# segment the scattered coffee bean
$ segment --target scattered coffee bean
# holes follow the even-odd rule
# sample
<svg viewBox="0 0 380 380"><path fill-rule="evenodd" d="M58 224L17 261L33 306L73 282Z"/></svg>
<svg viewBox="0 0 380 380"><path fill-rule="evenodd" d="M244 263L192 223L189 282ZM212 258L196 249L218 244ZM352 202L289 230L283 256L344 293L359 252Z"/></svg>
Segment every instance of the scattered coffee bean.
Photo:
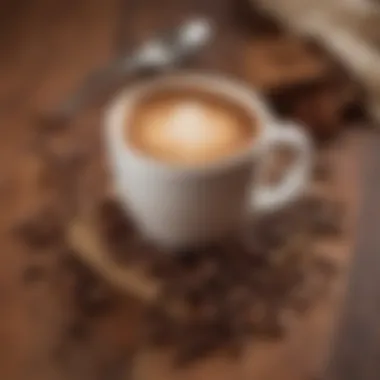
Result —
<svg viewBox="0 0 380 380"><path fill-rule="evenodd" d="M68 325L67 328L66 333L69 340L78 341L82 341L86 340L89 336L89 330L88 323L84 320L80 318L79 318Z"/></svg>
<svg viewBox="0 0 380 380"><path fill-rule="evenodd" d="M132 379L132 373L131 369L132 363L131 354L126 354L119 354L111 358L112 359L102 364L99 370L99 374L96 380L123 380Z"/></svg>
<svg viewBox="0 0 380 380"><path fill-rule="evenodd" d="M184 367L217 349L224 340L225 336L218 331L218 325L202 325L194 324L187 327L185 334L181 337L181 341L178 342L177 351L175 357L175 364L180 367Z"/></svg>
<svg viewBox="0 0 380 380"><path fill-rule="evenodd" d="M125 215L125 214L117 202L111 199L104 199L99 206L98 213L98 219L100 230L106 242L112 250L111 251L115 259L124 261L128 252L131 252L131 238L134 231L131 223Z"/></svg>
<svg viewBox="0 0 380 380"><path fill-rule="evenodd" d="M160 346L169 344L173 342L176 332L177 326L175 322L170 320L167 316L165 316L160 308L156 306L148 307L145 317L144 333L148 343L152 344L154 346Z"/></svg>
<svg viewBox="0 0 380 380"><path fill-rule="evenodd" d="M342 231L342 227L343 213L344 207L340 202L332 201L325 201L327 202L322 202L319 208L312 217L313 231L318 234L325 235L339 235Z"/></svg>
<svg viewBox="0 0 380 380"><path fill-rule="evenodd" d="M110 311L114 305L114 299L113 295L108 287L98 281L94 276L94 275L85 269L78 268L77 277L75 287L75 295L74 293L77 309L84 315L90 317L95 317L101 315Z"/></svg>
<svg viewBox="0 0 380 380"><path fill-rule="evenodd" d="M362 100L364 97L360 100L357 100L345 105L342 111L342 116L343 122L348 123L368 122L370 119L368 107L365 105L366 101Z"/></svg>
<svg viewBox="0 0 380 380"><path fill-rule="evenodd" d="M113 300L110 295L108 291L102 289L97 288L93 289L82 290L77 294L78 298L79 306L82 312L87 316L91 317L95 317L109 312L113 308L114 304Z"/></svg>
<svg viewBox="0 0 380 380"><path fill-rule="evenodd" d="M71 149L66 149L64 153L56 155L56 158L62 168L69 170L73 170L78 171L85 164L88 157L88 151L81 145L71 146Z"/></svg>
<svg viewBox="0 0 380 380"><path fill-rule="evenodd" d="M280 212L275 214L265 216L257 222L254 228L254 232L257 236L256 238L263 250L267 251L275 249L284 244L284 242L288 239L289 235L293 232L293 223L292 216L289 216L287 212Z"/></svg>
<svg viewBox="0 0 380 380"><path fill-rule="evenodd" d="M248 238L243 242L233 239L203 249L171 253L151 252L146 255L150 273L162 283L163 289L161 296L154 308L148 307L144 328L147 342L155 346L171 346L177 349L177 365L185 365L218 349L225 349L232 354L238 355L246 339L254 334L273 339L280 339L291 327L293 318L288 318L288 311L304 312L315 301L318 285L322 277L328 281L326 276L316 276L312 287L309 273L329 271L321 264L308 258L316 256L311 247L311 231L315 231L321 207L328 202L318 197L309 196L278 213L266 216L256 222ZM124 252L131 248L135 234L131 225L115 202L107 201L99 209L100 231L110 244L110 250ZM97 315L98 304L107 305L109 293L82 273L76 296L86 315Z"/></svg>
<svg viewBox="0 0 380 380"><path fill-rule="evenodd" d="M332 164L324 157L318 159L313 169L313 178L314 180L323 182L331 180L333 176L333 171Z"/></svg>
<svg viewBox="0 0 380 380"><path fill-rule="evenodd" d="M35 123L37 129L39 134L42 135L49 135L53 133L65 131L69 125L69 120L66 119L61 117L57 117L56 115L46 115L42 116L42 118L39 114L36 118Z"/></svg>
<svg viewBox="0 0 380 380"><path fill-rule="evenodd" d="M313 265L316 271L317 271L327 278L329 278L336 274L337 274L339 268L338 267L332 260L328 260L327 258L319 256L315 256L313 260Z"/></svg>
<svg viewBox="0 0 380 380"><path fill-rule="evenodd" d="M260 323L255 326L256 333L262 336L267 338L278 339L283 337L287 330L285 325L282 323L281 316L281 309L277 307L278 306L274 303L266 307L266 312L265 316Z"/></svg>
<svg viewBox="0 0 380 380"><path fill-rule="evenodd" d="M180 264L181 265L185 267L192 267L196 266L199 260L199 252L198 252L194 250L185 250L187 251L182 251L174 253L178 256L178 260Z"/></svg>
<svg viewBox="0 0 380 380"><path fill-rule="evenodd" d="M220 309L219 311L218 306L210 302L211 303L206 303L202 305L199 307L199 311L197 315L197 318L207 323L212 323L218 320L219 315L220 313Z"/></svg>
<svg viewBox="0 0 380 380"><path fill-rule="evenodd" d="M46 274L45 269L41 266L35 265L31 265L25 269L22 275L23 282L27 284L42 280L44 279Z"/></svg>
<svg viewBox="0 0 380 380"><path fill-rule="evenodd" d="M64 248L59 254L60 256L60 260L59 264L61 269L66 270L69 272L77 273L83 270L83 264L75 257L77 256L72 250L68 248Z"/></svg>
<svg viewBox="0 0 380 380"><path fill-rule="evenodd" d="M173 276L176 272L177 271L177 267L175 263L169 256L164 254L158 257L150 263L149 270L150 274L154 277L158 278L159 279L164 279L173 278Z"/></svg>
<svg viewBox="0 0 380 380"><path fill-rule="evenodd" d="M62 240L63 229L58 216L51 210L47 209L39 212L23 221L15 227L15 233L20 239L32 249L36 250L43 249L53 246Z"/></svg>

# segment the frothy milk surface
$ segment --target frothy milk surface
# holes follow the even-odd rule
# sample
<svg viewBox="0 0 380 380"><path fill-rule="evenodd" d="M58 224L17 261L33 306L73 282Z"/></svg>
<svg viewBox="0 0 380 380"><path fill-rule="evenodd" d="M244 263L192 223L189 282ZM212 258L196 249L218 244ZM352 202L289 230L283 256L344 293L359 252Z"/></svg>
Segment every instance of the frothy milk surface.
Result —
<svg viewBox="0 0 380 380"><path fill-rule="evenodd" d="M251 118L237 106L226 101L210 95L189 92L172 94L168 93L147 99L137 107L132 123L130 138L135 146L144 153L157 159L175 164L195 165L210 162L233 154L247 147L251 142L253 134L253 127Z"/></svg>

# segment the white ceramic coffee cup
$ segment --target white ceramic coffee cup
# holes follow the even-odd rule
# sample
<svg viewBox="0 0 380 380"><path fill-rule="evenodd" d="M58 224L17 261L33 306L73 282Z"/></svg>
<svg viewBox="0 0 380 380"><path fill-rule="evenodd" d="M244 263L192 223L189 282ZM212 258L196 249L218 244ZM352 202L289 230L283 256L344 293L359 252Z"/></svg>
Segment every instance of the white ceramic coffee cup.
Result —
<svg viewBox="0 0 380 380"><path fill-rule="evenodd" d="M164 247L179 249L212 242L241 228L250 216L265 212L275 211L296 199L306 187L311 169L312 149L308 136L300 126L292 122L283 122L276 119L259 95L244 85L225 77L206 73L182 73L163 76L129 88L120 94L110 105L105 117L106 147L116 194L128 214L134 221L144 237ZM259 122L259 134L254 138L250 147L236 155L203 166L187 167L174 166L145 156L130 145L125 136L131 114L140 98L151 91L156 91L169 85L178 88L194 88L203 89L210 93L221 94L246 108ZM273 147L285 145L297 151L297 158L280 183L274 186L260 184L259 175L263 162Z"/></svg>

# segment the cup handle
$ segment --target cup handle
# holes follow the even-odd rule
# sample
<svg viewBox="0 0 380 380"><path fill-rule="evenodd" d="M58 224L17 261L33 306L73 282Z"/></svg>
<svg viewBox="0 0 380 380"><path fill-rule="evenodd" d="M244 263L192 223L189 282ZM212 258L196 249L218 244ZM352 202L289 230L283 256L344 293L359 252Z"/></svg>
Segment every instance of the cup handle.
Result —
<svg viewBox="0 0 380 380"><path fill-rule="evenodd" d="M252 211L265 213L275 211L281 208L299 197L308 183L311 171L313 151L311 141L305 130L298 124L291 122L287 122L273 129L273 131L268 137L267 144L267 154L270 154L274 147L279 146L288 146L298 152L295 162L288 168L286 173L280 183L275 185L259 185L252 194L251 205Z"/></svg>

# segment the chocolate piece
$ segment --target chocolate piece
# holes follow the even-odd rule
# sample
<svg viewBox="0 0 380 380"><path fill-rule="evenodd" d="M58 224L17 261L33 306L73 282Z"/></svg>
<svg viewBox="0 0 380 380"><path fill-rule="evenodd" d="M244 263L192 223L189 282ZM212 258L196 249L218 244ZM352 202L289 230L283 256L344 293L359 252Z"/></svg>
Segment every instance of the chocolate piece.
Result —
<svg viewBox="0 0 380 380"><path fill-rule="evenodd" d="M316 271L327 278L330 278L338 272L339 270L338 266L332 261L327 259L327 258L319 256L316 256L313 260L313 265Z"/></svg>
<svg viewBox="0 0 380 380"><path fill-rule="evenodd" d="M78 273L78 271L83 271L83 264L76 258L76 254L70 249L68 248L64 248L60 253L60 260L59 265L61 269L66 270L70 272Z"/></svg>
<svg viewBox="0 0 380 380"><path fill-rule="evenodd" d="M287 115L294 119L299 120L312 132L315 137L325 140L334 137L337 133L341 131L344 126L342 122L343 118L343 107L346 102L346 94L339 77L339 72L332 71L328 76L319 83L311 84L292 93L289 90L288 93L284 92L283 96L285 97L284 101L289 103L286 110Z"/></svg>
<svg viewBox="0 0 380 380"><path fill-rule="evenodd" d="M175 263L167 254L164 254L159 257L158 257L150 264L149 269L150 273L155 277L159 279L165 279L172 278L178 269Z"/></svg>
<svg viewBox="0 0 380 380"><path fill-rule="evenodd" d="M26 219L16 226L15 231L16 235L27 245L33 250L44 249L50 247L58 243L62 240L63 228L60 220L56 213L51 210L47 209L39 212Z"/></svg>
<svg viewBox="0 0 380 380"><path fill-rule="evenodd" d="M200 253L194 250L184 250L186 251L181 251L174 253L177 257L177 259L180 264L181 265L185 267L193 267L197 265L199 260L199 255Z"/></svg>
<svg viewBox="0 0 380 380"><path fill-rule="evenodd" d="M236 19L238 27L250 35L266 36L268 35L272 36L281 34L283 31L282 25L274 18L249 0L237 0L232 3L234 8L233 9Z"/></svg>
<svg viewBox="0 0 380 380"><path fill-rule="evenodd" d="M145 338L149 344L174 347L177 351L177 365L185 365L218 349L223 349L238 356L246 338L254 333L272 339L281 337L290 329L293 316L289 318L289 310L303 311L310 307L319 293L321 278L328 284L329 265L314 259L316 254L311 247L311 236L315 237L319 228L321 208L326 207L326 201L319 197L307 197L282 211L266 216L255 223L248 240L243 242L232 238L209 247L181 252L160 252L144 247L146 261L152 275L160 280L162 291L154 307L148 307L144 328ZM119 252L129 260L133 257L129 253L137 237L132 226L117 203L111 200L105 200L98 209L98 220L100 229L108 243L111 254ZM77 274L76 297L80 311L85 315L93 316L108 310L112 297L107 288L96 282L91 274L79 267L73 271Z"/></svg>
<svg viewBox="0 0 380 380"><path fill-rule="evenodd" d="M254 330L256 334L267 338L274 339L278 339L282 337L285 333L286 329L281 319L281 309L277 303L270 300L265 306L265 311L263 316L259 322L253 325Z"/></svg>
<svg viewBox="0 0 380 380"><path fill-rule="evenodd" d="M96 380L121 380L132 379L132 372L131 368L132 364L131 355L130 353L124 354L118 354L114 356L110 360L103 364L99 370L99 375Z"/></svg>
<svg viewBox="0 0 380 380"><path fill-rule="evenodd" d="M220 315L220 311L218 307L219 306L214 303L210 302L204 302L203 304L199 306L199 310L197 314L197 318L202 321L208 323L213 323L219 319Z"/></svg>
<svg viewBox="0 0 380 380"><path fill-rule="evenodd" d="M58 132L62 132L66 130L70 124L69 125L69 120L66 119L61 117L57 117L56 115L46 115L42 116L37 116L35 122L36 128L39 133L39 134L43 135L50 134Z"/></svg>
<svg viewBox="0 0 380 380"><path fill-rule="evenodd" d="M351 123L368 122L370 119L368 108L366 105L365 101L357 99L357 100L345 105L342 111L342 118L345 123Z"/></svg>

